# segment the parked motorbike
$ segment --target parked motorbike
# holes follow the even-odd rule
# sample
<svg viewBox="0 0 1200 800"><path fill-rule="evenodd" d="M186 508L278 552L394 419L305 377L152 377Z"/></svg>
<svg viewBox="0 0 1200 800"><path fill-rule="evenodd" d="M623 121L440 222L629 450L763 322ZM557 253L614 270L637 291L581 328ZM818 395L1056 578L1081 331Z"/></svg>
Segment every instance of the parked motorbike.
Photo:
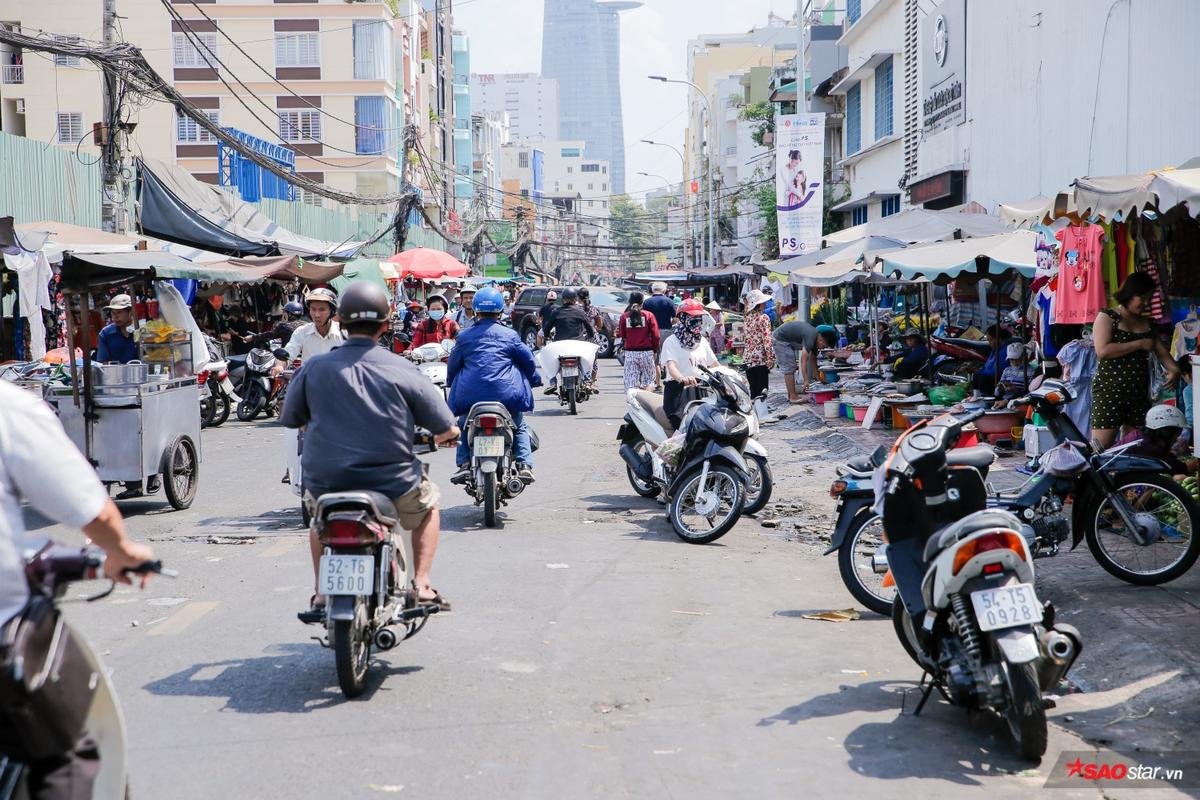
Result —
<svg viewBox="0 0 1200 800"><path fill-rule="evenodd" d="M201 427L218 427L227 420L231 409L240 401L229 375L229 367L221 348L211 337L205 336L209 358L197 368L196 376L201 398Z"/></svg>
<svg viewBox="0 0 1200 800"><path fill-rule="evenodd" d="M1097 453L1064 411L1073 398L1069 388L1060 381L1048 380L1038 389L1011 403L1015 407L1032 406L1045 421L1057 447L1040 458L1037 469L1020 487L1007 492L987 494L986 505L1012 513L1020 520L1019 530L1034 558L1056 556L1069 536L1072 550L1085 540L1094 558L1110 574L1133 585L1157 585L1176 579L1193 566L1200 554L1200 506L1170 475L1169 466L1163 461L1128 454L1123 447ZM868 465L853 461L843 467L830 492L839 498L838 524L828 553L838 548L842 579L858 600L881 614L892 596L879 516L870 510L873 500ZM995 456L988 447L951 450L946 459L953 464L974 466L985 475ZM1070 502L1070 519L1064 507Z"/></svg>
<svg viewBox="0 0 1200 800"><path fill-rule="evenodd" d="M122 712L107 670L88 641L61 616L57 604L70 584L103 576L104 554L99 550L74 548L51 543L38 552L27 565L31 601L19 617L6 625L3 632L0 668L0 800L11 800L28 797L28 764L70 752L83 734L95 743L100 758L90 797L127 798L128 782L125 727ZM143 564L130 573L164 573L160 561ZM6 709L20 707L19 715L10 717ZM98 600L111 593L111 589L87 600Z"/></svg>
<svg viewBox="0 0 1200 800"><path fill-rule="evenodd" d="M980 471L973 466L948 466L946 453L959 439L964 426L984 413L980 410L960 416L948 414L917 424L902 435L882 468L884 526L889 532L889 557L899 591L892 608L893 626L903 647L924 671L922 697L913 714L919 714L935 688L952 704L997 713L1006 721L1021 757L1038 761L1047 747L1046 693L1053 691L1071 668L1083 645L1077 629L1056 622L1053 605L1039 602L1034 587L1033 557L1017 518L1006 511L985 508L987 492Z"/></svg>
<svg viewBox="0 0 1200 800"><path fill-rule="evenodd" d="M355 698L364 691L371 647L384 651L417 634L440 606L419 601L413 571L411 533L400 527L397 510L389 497L374 491L348 491L324 494L316 498L312 525L323 548L318 571L318 592L327 598L325 618L320 620L299 616L303 622L324 622L328 634L318 641L324 646L333 649L339 685L346 698ZM391 629L396 626L403 628L403 636Z"/></svg>
<svg viewBox="0 0 1200 800"><path fill-rule="evenodd" d="M245 364L245 373L240 394L242 399L237 405L236 412L238 419L244 422L252 421L261 413L271 416L275 414L283 402L287 384L294 371L286 370L277 374L272 374L277 360L287 361L289 357L287 351L281 348L273 351L261 348L253 348L247 356Z"/></svg>
<svg viewBox="0 0 1200 800"><path fill-rule="evenodd" d="M617 436L632 487L641 497L665 496L672 527L679 538L692 543L710 543L730 530L745 510L754 483L762 484L753 498L756 510L765 505L771 493L771 475L764 450L753 437L759 425L744 379L727 369L712 370L702 367L701 383L711 390L711 396L689 404L682 423L684 437L675 467L659 454L659 446L667 440L671 426L663 410L661 396L632 388L627 394L627 413Z"/></svg>
<svg viewBox="0 0 1200 800"><path fill-rule="evenodd" d="M514 448L516 429L514 420L503 404L492 402L481 402L473 405L467 414L465 435L471 455L470 468L464 488L484 510L484 525L495 528L497 508L521 494L526 485L518 475ZM536 451L538 444L536 433L530 429L531 447Z"/></svg>

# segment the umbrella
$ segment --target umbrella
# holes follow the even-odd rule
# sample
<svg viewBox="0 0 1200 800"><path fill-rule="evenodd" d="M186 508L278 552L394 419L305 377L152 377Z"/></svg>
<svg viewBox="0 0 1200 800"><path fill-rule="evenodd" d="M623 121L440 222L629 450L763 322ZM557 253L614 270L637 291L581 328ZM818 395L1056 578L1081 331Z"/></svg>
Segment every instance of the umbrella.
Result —
<svg viewBox="0 0 1200 800"><path fill-rule="evenodd" d="M464 264L445 252L428 248L414 248L391 256L386 261L396 265L401 277L413 276L424 280L435 279L448 276L455 277L462 277L469 274L469 268Z"/></svg>
<svg viewBox="0 0 1200 800"><path fill-rule="evenodd" d="M899 249L880 255L884 273L889 275L895 272L906 278L921 276L933 279L943 276L953 278L965 271L974 270L978 259L983 259L989 274L1001 274L1010 268L1031 279L1036 271L1035 244L1037 235L1030 230L1020 229L1011 232Z"/></svg>

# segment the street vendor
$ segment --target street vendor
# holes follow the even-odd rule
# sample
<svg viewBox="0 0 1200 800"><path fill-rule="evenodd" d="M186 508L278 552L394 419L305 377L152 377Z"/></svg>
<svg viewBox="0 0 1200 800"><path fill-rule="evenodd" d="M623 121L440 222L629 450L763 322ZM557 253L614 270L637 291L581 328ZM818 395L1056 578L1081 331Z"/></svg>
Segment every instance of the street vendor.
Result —
<svg viewBox="0 0 1200 800"><path fill-rule="evenodd" d="M345 340L338 322L333 319L336 309L336 294L330 289L322 287L312 290L304 300L311 322L297 327L284 349L288 352L289 360L300 359L303 363L316 355L329 352Z"/></svg>
<svg viewBox="0 0 1200 800"><path fill-rule="evenodd" d="M904 334L905 349L901 357L896 361L894 372L896 379L909 379L919 376L926 366L929 359L929 352L921 332L914 328L910 328Z"/></svg>
<svg viewBox="0 0 1200 800"><path fill-rule="evenodd" d="M129 294L117 294L104 309L110 312L111 322L100 331L96 353L96 361L103 363L127 363L138 358L138 349L133 337L135 328L133 316L132 300Z"/></svg>
<svg viewBox="0 0 1200 800"><path fill-rule="evenodd" d="M816 378L816 358L818 349L833 347L836 340L836 330L830 325L815 326L802 320L794 320L775 329L773 338L776 360L783 374L789 402L801 402L801 392L807 392L809 386ZM797 368L800 374L801 388L797 391L796 380Z"/></svg>
<svg viewBox="0 0 1200 800"><path fill-rule="evenodd" d="M704 333L709 340L710 345L715 353L719 355L726 351L726 331L723 310L720 304L713 300L704 305L707 312L703 322Z"/></svg>

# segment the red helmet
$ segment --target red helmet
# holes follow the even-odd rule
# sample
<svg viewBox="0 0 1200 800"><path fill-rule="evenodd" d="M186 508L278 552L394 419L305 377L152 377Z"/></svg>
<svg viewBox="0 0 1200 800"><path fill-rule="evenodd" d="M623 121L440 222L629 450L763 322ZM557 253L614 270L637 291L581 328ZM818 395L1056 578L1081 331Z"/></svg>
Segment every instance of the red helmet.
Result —
<svg viewBox="0 0 1200 800"><path fill-rule="evenodd" d="M688 299L681 303L677 310L678 315L698 316L706 313L703 303L696 299Z"/></svg>

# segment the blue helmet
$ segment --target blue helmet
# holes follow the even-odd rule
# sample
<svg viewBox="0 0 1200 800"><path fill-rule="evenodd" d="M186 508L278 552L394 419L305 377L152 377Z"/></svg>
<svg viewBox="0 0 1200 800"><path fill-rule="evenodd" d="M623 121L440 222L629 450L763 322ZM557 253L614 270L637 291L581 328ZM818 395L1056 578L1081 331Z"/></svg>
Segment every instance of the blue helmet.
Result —
<svg viewBox="0 0 1200 800"><path fill-rule="evenodd" d="M503 297L500 291L493 287L487 287L478 291L472 301L472 308L479 313L503 313L505 305Z"/></svg>
<svg viewBox="0 0 1200 800"><path fill-rule="evenodd" d="M290 301L282 308L286 315L298 317L303 315L304 309L300 303L295 301Z"/></svg>

